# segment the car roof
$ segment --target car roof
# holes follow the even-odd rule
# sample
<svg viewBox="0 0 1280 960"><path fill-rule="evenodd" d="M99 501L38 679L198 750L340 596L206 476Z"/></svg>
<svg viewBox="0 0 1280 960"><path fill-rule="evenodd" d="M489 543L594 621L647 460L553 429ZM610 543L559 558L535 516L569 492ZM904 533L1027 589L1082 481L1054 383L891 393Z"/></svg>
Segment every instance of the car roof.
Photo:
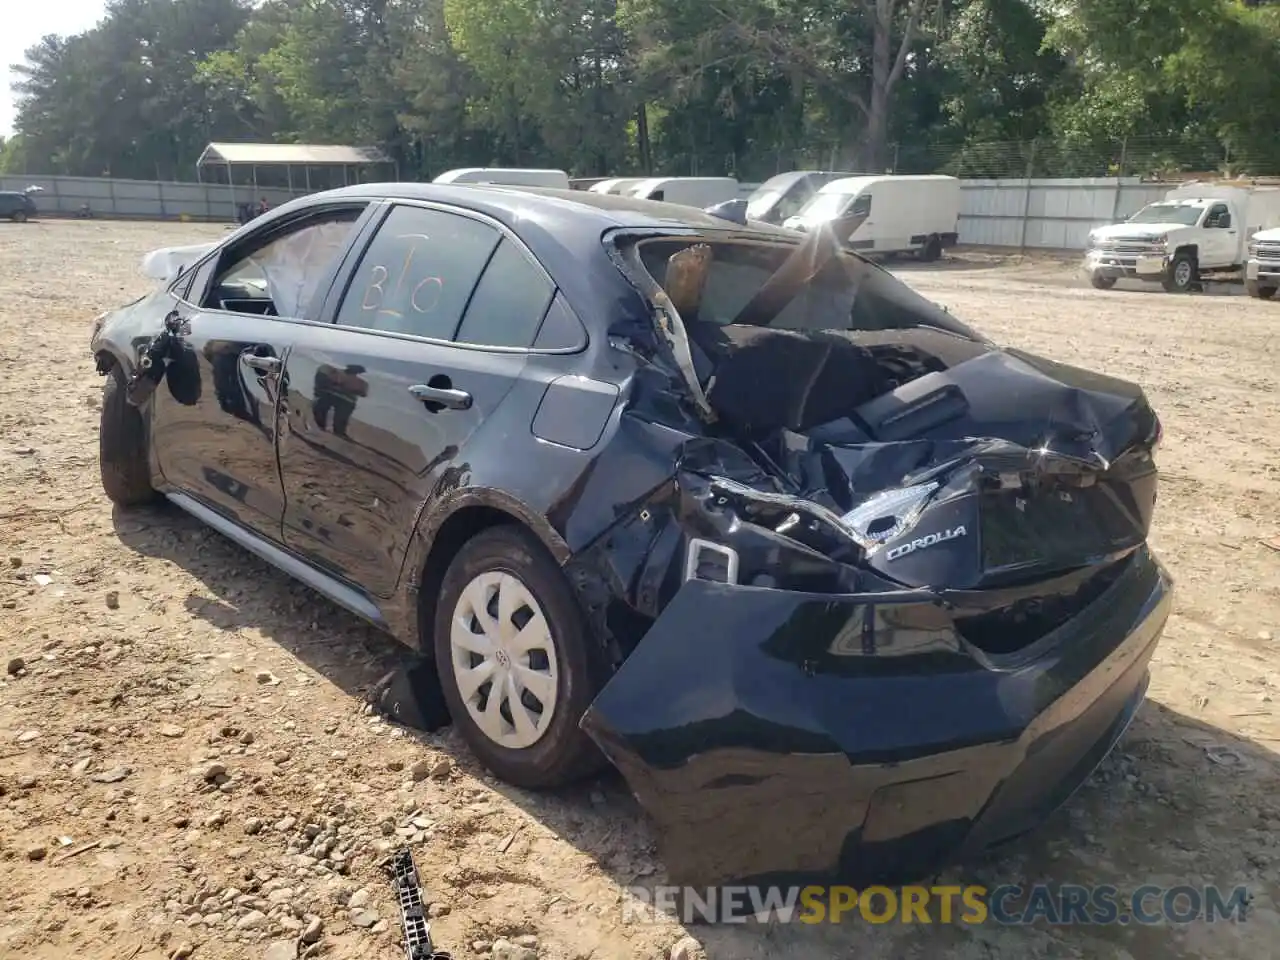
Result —
<svg viewBox="0 0 1280 960"><path fill-rule="evenodd" d="M597 242L601 233L615 228L652 229L732 230L740 233L744 228L693 207L620 195L519 185L491 184L377 183L341 188L307 196L306 200L327 200L369 197L426 201L453 205L492 217L523 235L520 225L529 220L554 220L581 230ZM790 232L762 225L751 232L764 232L782 239L795 240Z"/></svg>

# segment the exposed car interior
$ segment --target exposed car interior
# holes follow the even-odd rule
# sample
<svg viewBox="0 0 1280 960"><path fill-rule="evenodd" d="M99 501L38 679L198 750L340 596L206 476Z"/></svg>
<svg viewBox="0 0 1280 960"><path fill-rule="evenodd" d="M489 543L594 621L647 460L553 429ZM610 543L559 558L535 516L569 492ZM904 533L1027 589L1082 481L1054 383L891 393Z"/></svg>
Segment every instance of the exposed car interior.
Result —
<svg viewBox="0 0 1280 960"><path fill-rule="evenodd" d="M759 322L741 322L760 290L777 274L796 248L785 244L718 242L696 244L684 239L642 242L639 257L651 276L671 294L689 333L696 371L708 394L708 401L720 416L757 437L784 429L803 433L848 416L862 404L927 374L943 370L983 352L944 311L915 294L886 273L853 254L837 254L820 267L811 281L780 293L779 309ZM937 353L902 343L898 333L923 327L936 331ZM678 275L682 258L696 249L702 254L693 280Z"/></svg>

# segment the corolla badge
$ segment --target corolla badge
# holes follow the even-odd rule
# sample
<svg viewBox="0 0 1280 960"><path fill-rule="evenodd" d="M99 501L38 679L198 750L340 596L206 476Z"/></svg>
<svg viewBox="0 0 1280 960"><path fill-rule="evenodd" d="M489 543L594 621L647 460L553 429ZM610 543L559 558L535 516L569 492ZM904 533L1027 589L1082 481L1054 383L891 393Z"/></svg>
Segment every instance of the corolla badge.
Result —
<svg viewBox="0 0 1280 960"><path fill-rule="evenodd" d="M927 535L912 540L890 549L886 553L886 561L892 561L920 550L935 546L941 543L967 536L967 530L963 524L956 527Z"/></svg>

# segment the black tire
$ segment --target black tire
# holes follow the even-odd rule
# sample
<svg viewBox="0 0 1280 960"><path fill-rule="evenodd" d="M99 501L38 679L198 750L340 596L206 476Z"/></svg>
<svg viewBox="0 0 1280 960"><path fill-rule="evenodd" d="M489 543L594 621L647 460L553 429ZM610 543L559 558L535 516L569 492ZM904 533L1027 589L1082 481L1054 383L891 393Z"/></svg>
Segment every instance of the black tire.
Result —
<svg viewBox="0 0 1280 960"><path fill-rule="evenodd" d="M21 223L26 222L28 218L26 212L23 210L16 210L11 215L11 219L15 222Z"/></svg>
<svg viewBox="0 0 1280 960"><path fill-rule="evenodd" d="M1199 284L1198 263L1194 255L1185 251L1177 252L1169 263L1162 281L1162 285L1167 292L1173 292L1184 293L1196 288Z"/></svg>
<svg viewBox="0 0 1280 960"><path fill-rule="evenodd" d="M941 257L942 251L942 246L941 239L936 235L930 235L919 251L919 259L923 262L935 262Z"/></svg>
<svg viewBox="0 0 1280 960"><path fill-rule="evenodd" d="M1091 284L1095 289L1102 290L1111 290L1116 284L1118 278L1098 273L1094 273L1089 276Z"/></svg>
<svg viewBox="0 0 1280 960"><path fill-rule="evenodd" d="M100 426L100 472L103 489L112 502L123 507L140 506L154 501L157 495L150 482L146 430L141 412L127 402L125 376L121 367L115 364L108 373L104 386Z"/></svg>
<svg viewBox="0 0 1280 960"><path fill-rule="evenodd" d="M1272 298L1277 292L1277 287L1268 285L1262 285L1256 280L1246 280L1246 288L1249 295L1254 298L1268 300Z"/></svg>
<svg viewBox="0 0 1280 960"><path fill-rule="evenodd" d="M579 727L579 721L603 684L600 655L589 635L585 617L561 568L532 534L514 525L483 530L463 546L448 568L442 584L433 627L434 652L442 690L453 721L480 762L507 783L536 790L564 785L598 771L606 762L589 737ZM469 713L458 684L452 653L451 630L455 609L464 590L477 576L493 572L512 574L534 598L548 624L557 662L557 699L547 728L533 744L517 749L500 744L485 734ZM494 689L490 685L485 702Z"/></svg>

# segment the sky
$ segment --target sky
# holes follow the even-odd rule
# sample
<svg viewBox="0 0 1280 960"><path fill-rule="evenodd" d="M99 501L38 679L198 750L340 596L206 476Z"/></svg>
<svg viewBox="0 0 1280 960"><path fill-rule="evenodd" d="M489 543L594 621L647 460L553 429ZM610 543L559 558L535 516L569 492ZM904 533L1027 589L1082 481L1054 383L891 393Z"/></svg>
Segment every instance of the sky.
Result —
<svg viewBox="0 0 1280 960"><path fill-rule="evenodd" d="M0 0L0 6L4 7L0 32L0 80L4 80L0 93L0 137L12 134L15 110L14 96L9 86L16 78L9 68L12 64L24 62L24 51L34 45L46 34L71 35L85 31L95 25L103 15L106 0Z"/></svg>

